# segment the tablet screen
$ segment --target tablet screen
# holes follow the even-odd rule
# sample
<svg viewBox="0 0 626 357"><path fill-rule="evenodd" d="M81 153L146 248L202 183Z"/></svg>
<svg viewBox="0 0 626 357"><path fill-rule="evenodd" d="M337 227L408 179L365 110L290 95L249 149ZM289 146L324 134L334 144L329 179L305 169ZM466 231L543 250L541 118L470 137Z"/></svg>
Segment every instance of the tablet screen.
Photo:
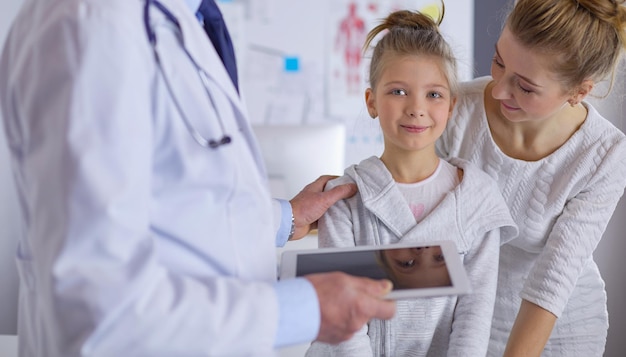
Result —
<svg viewBox="0 0 626 357"><path fill-rule="evenodd" d="M340 271L351 275L376 279L388 279L394 283L394 294L390 297L399 296L414 297L453 294L468 292L468 283L460 258L452 241L440 241L433 244L407 245L393 245L346 248L323 248L314 250L288 251L284 252L281 273L281 277L298 277L310 274L336 271ZM403 289L405 293L397 294Z"/></svg>

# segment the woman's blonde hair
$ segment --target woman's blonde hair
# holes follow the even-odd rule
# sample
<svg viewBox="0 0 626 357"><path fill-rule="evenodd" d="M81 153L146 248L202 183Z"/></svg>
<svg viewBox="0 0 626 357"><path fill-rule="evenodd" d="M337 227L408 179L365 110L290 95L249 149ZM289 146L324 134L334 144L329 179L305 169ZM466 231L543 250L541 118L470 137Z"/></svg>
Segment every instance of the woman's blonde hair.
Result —
<svg viewBox="0 0 626 357"><path fill-rule="evenodd" d="M429 16L421 13L405 10L396 11L392 13L368 33L363 49L364 53L369 48L371 43L378 34L386 30L388 30L375 46L372 55L369 73L369 81L371 88L375 89L384 66L386 56L393 55L406 55L433 56L441 59L443 64L442 70L448 81L452 95L455 96L458 86L456 60L450 47L440 32L438 27L443 19L445 9L442 1L442 10L439 18L435 20Z"/></svg>
<svg viewBox="0 0 626 357"><path fill-rule="evenodd" d="M612 84L616 69L626 44L626 9L623 4L625 0L518 0L508 17L505 24L514 36L528 49L553 56L554 60L551 69L566 90L573 89L585 80L590 79L597 82L610 76Z"/></svg>

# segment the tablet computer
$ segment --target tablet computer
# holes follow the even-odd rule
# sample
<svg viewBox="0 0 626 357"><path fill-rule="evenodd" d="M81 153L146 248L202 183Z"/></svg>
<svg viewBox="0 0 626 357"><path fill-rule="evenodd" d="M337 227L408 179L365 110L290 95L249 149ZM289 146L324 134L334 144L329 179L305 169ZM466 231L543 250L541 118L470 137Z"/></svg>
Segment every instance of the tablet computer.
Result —
<svg viewBox="0 0 626 357"><path fill-rule="evenodd" d="M282 253L279 274L280 279L299 277L310 274L336 271L340 271L351 275L376 279L388 279L393 282L393 290L385 297L389 299L406 299L422 297L463 294L470 292L470 285L460 256L453 241L442 240L425 243L402 243L374 246L361 246L345 248L325 248L302 250L287 250Z"/></svg>

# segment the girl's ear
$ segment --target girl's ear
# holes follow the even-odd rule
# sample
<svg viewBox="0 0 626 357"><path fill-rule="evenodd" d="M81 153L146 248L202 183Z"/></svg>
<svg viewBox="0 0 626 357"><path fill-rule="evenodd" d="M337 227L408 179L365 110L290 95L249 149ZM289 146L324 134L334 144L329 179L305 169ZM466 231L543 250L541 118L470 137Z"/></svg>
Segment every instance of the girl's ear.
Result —
<svg viewBox="0 0 626 357"><path fill-rule="evenodd" d="M594 82L589 79L585 80L578 86L572 90L570 98L569 97L568 102L572 107L578 104L590 93L594 86Z"/></svg>
<svg viewBox="0 0 626 357"><path fill-rule="evenodd" d="M373 90L371 88L367 88L365 92L365 100L367 108L369 114L372 119L376 118L378 115L375 103Z"/></svg>
<svg viewBox="0 0 626 357"><path fill-rule="evenodd" d="M457 97L455 96L454 98L453 96L450 102L449 114L449 118L451 117L455 106L457 101Z"/></svg>

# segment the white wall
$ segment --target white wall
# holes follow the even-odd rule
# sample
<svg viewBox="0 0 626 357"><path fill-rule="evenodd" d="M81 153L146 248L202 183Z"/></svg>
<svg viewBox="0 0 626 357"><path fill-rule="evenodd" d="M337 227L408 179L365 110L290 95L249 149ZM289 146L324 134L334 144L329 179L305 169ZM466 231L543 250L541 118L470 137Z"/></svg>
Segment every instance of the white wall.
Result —
<svg viewBox="0 0 626 357"><path fill-rule="evenodd" d="M626 345L624 338L626 334L626 307L624 303L626 299L626 263L623 256L626 251L626 198L623 196L594 255L596 261L605 280L608 297L609 325L610 324L607 344L604 357L621 357L625 355ZM602 114L621 130L626 133L626 63L623 63L623 71L617 78L611 95L605 99L592 99L591 101ZM597 88L597 95L605 93L604 87Z"/></svg>
<svg viewBox="0 0 626 357"><path fill-rule="evenodd" d="M6 141L2 125L0 125L0 334L16 334L17 313L16 309L18 282L14 259L14 255L19 229L18 223L17 200L9 162ZM0 1L0 44L3 44L11 22L23 0ZM0 344L0 355L4 355L2 349Z"/></svg>

